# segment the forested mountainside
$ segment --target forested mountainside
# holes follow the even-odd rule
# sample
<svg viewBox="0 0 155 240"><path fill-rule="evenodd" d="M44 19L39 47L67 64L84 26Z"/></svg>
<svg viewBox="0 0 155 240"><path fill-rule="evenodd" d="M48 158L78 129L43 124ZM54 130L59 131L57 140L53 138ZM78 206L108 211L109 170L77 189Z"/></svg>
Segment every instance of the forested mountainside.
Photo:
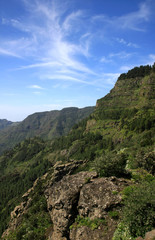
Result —
<svg viewBox="0 0 155 240"><path fill-rule="evenodd" d="M69 134L50 141L46 141L39 138L27 139L17 145L11 150L4 153L0 158L0 223L2 239L11 240L37 239L72 240L96 239L105 240L111 239L116 240L135 240L139 236L144 237L147 232L155 229L155 149L155 101L154 90L155 82L155 65L132 69L124 75L119 77L113 89L104 97L98 100L94 112L89 116L73 126Z"/></svg>
<svg viewBox="0 0 155 240"><path fill-rule="evenodd" d="M8 121L5 121L5 124L6 125L10 124L11 127L0 131L0 154L5 150L11 148L25 139L31 138L37 136L47 140L55 138L64 135L68 134L68 133L75 123L77 123L84 118L88 116L93 112L94 108L95 107L88 107L79 109L74 107L69 107L71 108L65 108L59 111L58 110L52 111L47 112L35 113L27 117L26 119L19 123L15 125ZM0 128L1 126L1 122L4 123L2 119L0 123Z"/></svg>

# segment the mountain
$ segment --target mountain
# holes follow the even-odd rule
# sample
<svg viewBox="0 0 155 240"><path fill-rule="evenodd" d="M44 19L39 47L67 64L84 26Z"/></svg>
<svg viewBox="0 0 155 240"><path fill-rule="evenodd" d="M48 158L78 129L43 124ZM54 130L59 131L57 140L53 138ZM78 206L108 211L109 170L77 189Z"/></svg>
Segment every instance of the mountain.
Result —
<svg viewBox="0 0 155 240"><path fill-rule="evenodd" d="M136 239L140 236L144 238L145 234L155 228L155 205L154 201L155 191L155 110L154 86L155 82L155 63L152 67L147 66L131 69L128 73L120 75L113 89L104 97L97 101L96 107L90 116L75 124L68 134L48 141L36 137L27 139L21 142L12 149L5 152L0 158L0 231L3 232L2 239L11 240L36 239L73 240L96 239L107 240Z"/></svg>
<svg viewBox="0 0 155 240"><path fill-rule="evenodd" d="M1 130L7 127L12 125L14 123L5 119L0 119L0 130Z"/></svg>
<svg viewBox="0 0 155 240"><path fill-rule="evenodd" d="M17 144L18 143L27 138L30 138L35 136L39 136L44 139L52 139L60 136L65 135L68 133L75 123L77 123L84 118L88 117L92 112L94 109L94 107L88 107L80 109L73 107L69 108L65 108L59 111L58 110L52 111L47 112L35 113L29 116L24 120L16 125L12 123L5 120L1 120L5 127L6 123L11 127L7 128L4 128L4 129L0 131L0 153L1 153L5 150L11 148ZM0 126L2 126L1 122L0 121Z"/></svg>

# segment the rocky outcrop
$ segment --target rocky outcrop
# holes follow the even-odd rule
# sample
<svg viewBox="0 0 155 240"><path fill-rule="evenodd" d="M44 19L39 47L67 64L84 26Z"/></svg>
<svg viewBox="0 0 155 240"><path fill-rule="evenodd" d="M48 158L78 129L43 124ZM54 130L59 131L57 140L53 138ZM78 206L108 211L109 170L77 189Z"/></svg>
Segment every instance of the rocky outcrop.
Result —
<svg viewBox="0 0 155 240"><path fill-rule="evenodd" d="M111 239L116 227L116 222L108 216L108 211L115 209L119 207L122 199L119 193L128 183L125 179L118 179L114 177L106 178L97 178L97 172L81 172L74 175L69 175L64 177L59 181L48 187L45 193L47 198L48 208L53 224L53 231L49 239L54 240L76 240L95 239ZM77 227L75 220L77 216L84 218L88 218L92 221L96 219L105 219L107 222L106 227L101 225L96 228L98 229L91 229L87 226L83 226ZM105 237L103 233L108 227L108 230ZM111 235L111 238L106 237Z"/></svg>
<svg viewBox="0 0 155 240"><path fill-rule="evenodd" d="M53 233L51 237L51 239L58 240L65 239L69 239L69 226L73 223L75 219L78 214L78 210L77 208L81 189L88 180L89 178L90 182L94 177L98 177L97 176L96 172L80 172L80 173L73 175L66 176L60 181L56 183L51 187L49 187L46 191L46 192L48 207L54 227L53 228Z"/></svg>
<svg viewBox="0 0 155 240"><path fill-rule="evenodd" d="M46 197L48 210L52 221L52 225L48 234L48 240L85 240L89 239L94 240L111 240L117 225L117 220L109 215L109 211L117 211L119 214L122 198L120 193L124 187L128 185L130 182L124 179L119 179L115 177L103 178L98 178L97 173L85 171L73 174L74 170L83 162L79 161L75 162L73 161L66 164L58 163L46 174L41 178L36 180L32 188L25 193L22 198L23 200L21 204L15 208L11 215L11 220L9 224L9 228L3 233L2 239L6 239L10 231L13 232L21 224L23 215L26 213L33 199L33 192L39 183L39 181L44 181L44 193ZM88 220L92 225L90 226L84 223L85 222L78 224L77 219Z"/></svg>
<svg viewBox="0 0 155 240"><path fill-rule="evenodd" d="M87 184L81 189L79 202L78 205L79 210L79 214L84 217L89 217L90 219L99 218L104 218L105 215L107 211L117 206L121 201L121 195L116 193L119 193L126 182L125 180L121 180L114 177L109 177L111 178L101 178L97 179L92 182Z"/></svg>

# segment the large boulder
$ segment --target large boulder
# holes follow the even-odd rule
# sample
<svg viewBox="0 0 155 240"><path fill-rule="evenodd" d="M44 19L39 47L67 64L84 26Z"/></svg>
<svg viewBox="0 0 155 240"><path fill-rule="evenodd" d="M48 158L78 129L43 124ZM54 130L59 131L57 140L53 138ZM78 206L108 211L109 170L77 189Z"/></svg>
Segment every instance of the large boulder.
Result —
<svg viewBox="0 0 155 240"><path fill-rule="evenodd" d="M80 173L73 175L69 175L62 178L62 180L56 183L52 186L47 189L46 192L48 207L48 209L50 213L53 224L53 232L51 240L52 239L57 240L68 239L69 237L69 227L74 221L78 213L78 209L77 208L81 189L87 181L92 179L97 176L96 172L80 172Z"/></svg>
<svg viewBox="0 0 155 240"><path fill-rule="evenodd" d="M52 185L50 184L45 193L47 198L48 208L53 224L53 230L48 239L55 240L68 240L105 239L109 239L109 235L112 238L114 232L116 227L116 221L108 216L108 211L121 207L120 206L122 198L120 192L124 187L128 185L128 181L122 179L118 179L114 177L106 178L97 178L97 172L81 172L74 175L68 175L63 177L60 181L56 182ZM95 229L92 229L87 226L83 226L77 227L76 220L77 216L90 219L90 221L97 219L105 219L107 223L105 228L103 223ZM106 237L103 233L107 227L109 232L106 232Z"/></svg>

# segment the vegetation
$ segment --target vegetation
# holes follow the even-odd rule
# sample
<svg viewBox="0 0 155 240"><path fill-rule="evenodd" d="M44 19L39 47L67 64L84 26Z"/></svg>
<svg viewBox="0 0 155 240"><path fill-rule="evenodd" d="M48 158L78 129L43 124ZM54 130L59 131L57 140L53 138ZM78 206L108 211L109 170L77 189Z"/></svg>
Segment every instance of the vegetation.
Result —
<svg viewBox="0 0 155 240"><path fill-rule="evenodd" d="M0 130L5 128L13 124L13 122L9 121L8 121L5 119L0 119Z"/></svg>
<svg viewBox="0 0 155 240"><path fill-rule="evenodd" d="M34 192L31 195L32 200L29 207L27 212L23 215L23 218L21 223L19 227L17 227L16 231L10 233L8 237L6 238L9 240L36 240L45 240L47 239L46 234L47 229L51 227L52 223L49 214L47 210L47 205L46 200L43 193L44 191L44 186L42 181L40 181L35 188Z"/></svg>
<svg viewBox="0 0 155 240"><path fill-rule="evenodd" d="M53 111L37 113L31 115L21 122L17 124L12 124L10 128L4 128L4 129L0 131L0 154L1 154L6 150L13 147L17 144L26 139L35 137L36 136L40 137L46 140L50 139L50 140L63 135L67 135L75 123L77 123L84 118L90 115L94 109L94 107L88 107L80 109L72 107L71 108L67 108L63 109L60 111ZM1 121L3 122L5 121L1 120L0 123L0 128L1 130Z"/></svg>
<svg viewBox="0 0 155 240"><path fill-rule="evenodd" d="M45 142L38 138L26 140L22 142L10 151L7 151L0 159L0 235L6 227L10 217L10 213L19 202L20 202L22 194L23 194L32 186L34 181L39 177L43 175L51 166L51 164L44 156L45 153L43 151L45 147Z"/></svg>
<svg viewBox="0 0 155 240"><path fill-rule="evenodd" d="M126 73L121 74L119 78L118 79L118 80L125 79L140 77L145 77L143 76L149 75L153 68L154 71L154 64L152 67L149 65L144 66L136 67L130 70Z"/></svg>
<svg viewBox="0 0 155 240"><path fill-rule="evenodd" d="M155 154L154 150L155 136L154 86L155 78L155 64L152 66L142 66L134 68L127 73L120 76L115 86L108 95L97 101L97 107L93 113L74 125L71 131L67 134L70 123L76 123L72 116L78 117L74 108L71 114L63 110L59 116L59 121L55 122L54 118L47 123L50 124L43 133L40 126L44 126L43 116L36 114L34 120L32 121L33 129L25 121L22 126L27 126L29 133L36 133L44 138L51 138L52 134L60 137L56 139L48 141L37 138L29 138L21 142L12 149L5 152L0 158L0 234L3 232L7 225L10 213L20 200L22 194L28 190L32 185L35 179L41 176L50 169L56 161L60 160L66 163L69 159L78 160L83 160L83 162L76 171L88 170L89 171L96 170L100 177L107 177L112 176L130 178L133 182L133 186L126 188L123 193L124 199L124 206L122 216L115 211L109 212L109 216L114 219L119 218L120 222L114 236L114 240L124 240L133 239L140 235L144 236L145 232L154 228L155 204L154 200L155 180L154 182L155 166ZM15 232L11 233L10 239L45 239L45 229L49 227L50 223L45 207L45 199L36 194L33 198L34 203L29 210L22 223ZM75 225L70 226L87 226L93 229L97 228L101 223L99 219L93 221L88 218L82 218L78 216ZM22 136L23 132L18 132L19 142ZM33 226L34 217L39 220ZM45 218L45 225L40 219ZM27 238L23 238L26 233ZM83 118L81 113L80 118ZM117 192L112 193L117 195ZM45 119L47 120L47 114Z"/></svg>
<svg viewBox="0 0 155 240"><path fill-rule="evenodd" d="M70 226L70 229L74 228L78 228L82 226L86 226L90 228L91 230L95 230L96 229L102 224L106 225L107 224L105 219L96 219L98 218L91 220L90 218L86 217L85 218L81 216L77 216L77 217L74 224Z"/></svg>
<svg viewBox="0 0 155 240"><path fill-rule="evenodd" d="M124 204L125 205L123 213L123 221L127 227L132 237L136 237L140 236L144 237L145 233L151 230L155 227L155 179L153 180L154 181L141 183L132 187L131 188L126 195L125 201Z"/></svg>

